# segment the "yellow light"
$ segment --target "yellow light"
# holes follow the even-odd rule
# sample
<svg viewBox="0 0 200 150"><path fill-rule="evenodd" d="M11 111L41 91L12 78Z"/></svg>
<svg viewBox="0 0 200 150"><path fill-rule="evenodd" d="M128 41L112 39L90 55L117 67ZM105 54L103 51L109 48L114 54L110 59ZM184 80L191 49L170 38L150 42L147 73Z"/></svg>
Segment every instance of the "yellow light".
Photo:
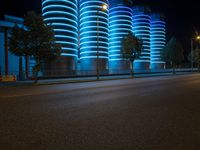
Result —
<svg viewBox="0 0 200 150"><path fill-rule="evenodd" d="M196 40L200 40L200 36L195 37L198 39Z"/></svg>
<svg viewBox="0 0 200 150"><path fill-rule="evenodd" d="M108 7L105 3L103 6L102 4L102 9L105 10L109 9L108 8Z"/></svg>

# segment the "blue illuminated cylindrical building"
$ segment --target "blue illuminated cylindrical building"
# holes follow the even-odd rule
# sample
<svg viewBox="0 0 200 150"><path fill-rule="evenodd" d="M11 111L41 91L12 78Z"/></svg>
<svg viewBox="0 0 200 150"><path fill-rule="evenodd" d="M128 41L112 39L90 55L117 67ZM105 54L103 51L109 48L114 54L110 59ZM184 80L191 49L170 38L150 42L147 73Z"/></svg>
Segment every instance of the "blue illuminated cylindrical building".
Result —
<svg viewBox="0 0 200 150"><path fill-rule="evenodd" d="M79 20L80 52L80 63L81 69L86 71L95 73L97 66L100 71L100 72L104 71L108 69L108 10L103 10L103 6L107 5L108 7L108 0L80 0L79 13Z"/></svg>
<svg viewBox="0 0 200 150"><path fill-rule="evenodd" d="M110 1L109 20L109 68L111 73L122 73L122 71L125 72L130 70L130 65L128 60L123 59L122 54L122 40L128 33L132 32L132 14L133 16L132 10L131 8L124 5L124 1L122 0L112 0Z"/></svg>
<svg viewBox="0 0 200 150"><path fill-rule="evenodd" d="M76 0L43 0L42 3L42 12L45 22L49 25L53 26L55 33L56 42L62 45L62 50L61 57L56 61L51 69L57 72L67 73L71 73L71 71L76 70L76 67L78 55L78 45L77 47L78 41L78 28L77 30L78 24L78 1Z"/></svg>
<svg viewBox="0 0 200 150"><path fill-rule="evenodd" d="M143 47L140 59L136 60L135 60L134 64L134 68L136 72L141 72L148 71L150 67L150 24L151 18L150 13L150 9L146 7L139 6L137 7L133 7L133 33L139 38L143 41Z"/></svg>
<svg viewBox="0 0 200 150"><path fill-rule="evenodd" d="M165 65L165 61L164 63L161 59L161 53L166 43L166 36L165 32L166 24L165 26L164 16L160 14L152 14L151 17L151 70L155 70L164 69Z"/></svg>

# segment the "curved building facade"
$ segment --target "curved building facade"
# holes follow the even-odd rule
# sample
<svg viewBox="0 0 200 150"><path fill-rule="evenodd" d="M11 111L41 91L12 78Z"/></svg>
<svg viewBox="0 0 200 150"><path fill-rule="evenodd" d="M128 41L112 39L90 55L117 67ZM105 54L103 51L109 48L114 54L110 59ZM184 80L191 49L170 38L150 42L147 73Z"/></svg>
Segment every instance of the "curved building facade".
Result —
<svg viewBox="0 0 200 150"><path fill-rule="evenodd" d="M60 72L61 74L72 73L76 70L77 61L78 57L78 28L78 1L76 0L43 0L42 3L42 12L45 22L50 25L53 26L55 34L56 42L62 45L62 50L61 57L57 59L57 60L51 67L51 71L52 70L58 73Z"/></svg>
<svg viewBox="0 0 200 150"><path fill-rule="evenodd" d="M166 27L163 15L157 14L152 14L151 17L151 70L157 70L164 69L165 67L165 61L164 63L161 59L161 53L164 47L165 47L166 41L166 36L165 29Z"/></svg>
<svg viewBox="0 0 200 150"><path fill-rule="evenodd" d="M93 72L97 69L97 65L100 72L103 71L108 70L108 11L107 9L103 10L103 6L108 6L108 0L80 0L79 13L79 23L80 53L80 65L81 69L86 71Z"/></svg>
<svg viewBox="0 0 200 150"><path fill-rule="evenodd" d="M133 7L133 33L139 38L143 41L143 48L142 50L140 59L136 60L135 60L134 64L134 68L136 72L141 72L148 71L150 68L150 24L151 20L150 11L148 8L144 7Z"/></svg>
<svg viewBox="0 0 200 150"><path fill-rule="evenodd" d="M150 9L146 7L139 6L133 7L127 7L132 5L132 0L42 0L42 12L45 22L49 25L53 26L55 33L56 42L62 45L62 53L55 63L48 64L44 67L46 71L54 72L59 75L74 74L77 69L77 64L79 64L79 69L88 74L94 74L98 71L108 73L108 68L111 73L120 73L129 71L130 67L129 61L122 59L122 51L121 42L124 36L125 36L130 32L132 32L143 41L143 49L140 58L134 62L134 68L135 72L142 72L149 71L149 69L159 69L164 67L165 63L161 61L160 53L165 44L165 23L163 19L160 15L151 14ZM104 7L105 6L109 6L109 10Z"/></svg>
<svg viewBox="0 0 200 150"><path fill-rule="evenodd" d="M109 11L109 68L111 73L122 73L122 71L125 72L130 70L130 65L128 60L123 59L122 54L122 40L128 33L132 32L132 9L129 7L125 6L123 2L121 1L117 1L115 0L115 2L113 2Z"/></svg>

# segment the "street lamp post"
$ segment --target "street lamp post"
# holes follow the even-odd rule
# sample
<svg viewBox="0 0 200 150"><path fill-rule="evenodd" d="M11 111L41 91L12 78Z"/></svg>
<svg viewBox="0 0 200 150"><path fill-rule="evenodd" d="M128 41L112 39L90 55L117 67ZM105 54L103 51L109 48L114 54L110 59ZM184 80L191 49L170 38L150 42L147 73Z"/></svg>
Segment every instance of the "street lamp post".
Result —
<svg viewBox="0 0 200 150"><path fill-rule="evenodd" d="M99 80L99 10L97 10L97 55L96 66L97 80Z"/></svg>
<svg viewBox="0 0 200 150"><path fill-rule="evenodd" d="M191 70L193 73L193 39L191 39Z"/></svg>
<svg viewBox="0 0 200 150"><path fill-rule="evenodd" d="M99 15L100 10L97 10L97 55L96 64L96 68L97 80L101 79L100 78L99 67L99 17L100 13ZM102 4L101 10L103 10L103 11L108 9L108 7L105 3L103 6Z"/></svg>
<svg viewBox="0 0 200 150"><path fill-rule="evenodd" d="M193 40L197 40L199 42L200 41L200 36L195 37L197 38L192 38L191 41L191 71L193 72L194 56L194 44ZM199 44L198 42L198 46Z"/></svg>

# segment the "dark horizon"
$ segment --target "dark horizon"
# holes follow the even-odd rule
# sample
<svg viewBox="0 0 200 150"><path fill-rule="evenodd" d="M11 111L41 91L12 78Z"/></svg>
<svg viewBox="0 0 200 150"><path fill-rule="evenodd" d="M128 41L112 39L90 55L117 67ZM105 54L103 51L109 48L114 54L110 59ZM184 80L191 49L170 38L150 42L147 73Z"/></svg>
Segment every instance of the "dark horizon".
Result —
<svg viewBox="0 0 200 150"><path fill-rule="evenodd" d="M150 7L153 13L162 13L165 15L167 26L167 40L168 40L173 36L177 37L182 43L184 47L187 54L189 50L189 43L191 38L195 36L195 32L196 32L200 31L200 19L198 13L198 2L193 2L189 3L184 1L176 0L172 2L165 0L134 0L134 4L137 5L145 5ZM41 0L36 1L26 0L12 1L14 0L0 0L0 15L2 20L4 14L12 15L18 17L23 17L26 12L29 11L34 11L38 13L41 13Z"/></svg>

